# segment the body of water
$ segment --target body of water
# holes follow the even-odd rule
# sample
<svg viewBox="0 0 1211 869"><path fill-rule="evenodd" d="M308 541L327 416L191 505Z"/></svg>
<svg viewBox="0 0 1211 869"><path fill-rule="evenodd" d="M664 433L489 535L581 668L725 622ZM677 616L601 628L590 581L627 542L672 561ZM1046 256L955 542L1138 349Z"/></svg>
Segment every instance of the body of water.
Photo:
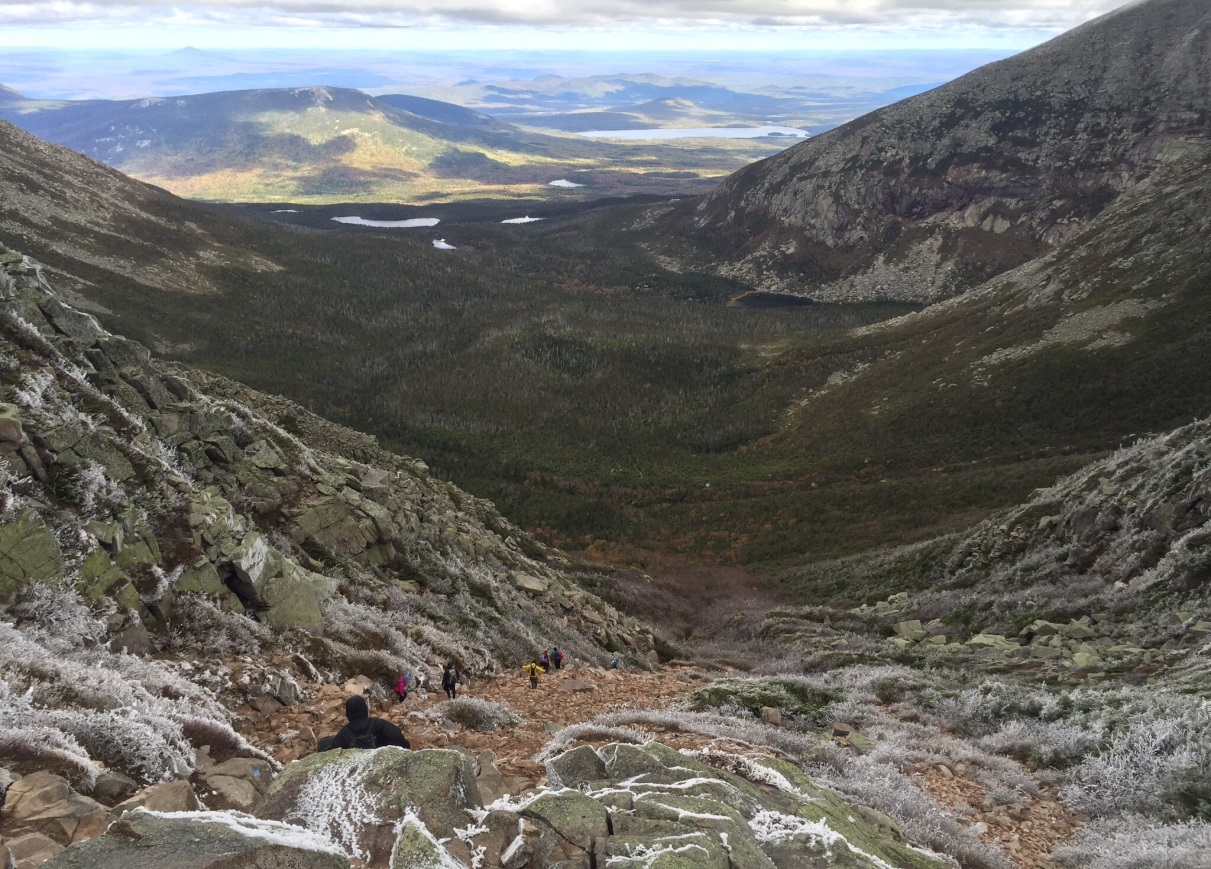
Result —
<svg viewBox="0 0 1211 869"><path fill-rule="evenodd" d="M622 139L633 140L665 140L683 138L723 138L742 139L775 136L790 138L806 138L810 135L802 129L777 126L757 127L691 128L667 128L591 131L581 132L580 135L587 137Z"/></svg>
<svg viewBox="0 0 1211 869"><path fill-rule="evenodd" d="M813 300L807 297L764 291L754 291L743 295L731 301L730 306L744 308L770 308L793 307L805 307L815 304Z"/></svg>

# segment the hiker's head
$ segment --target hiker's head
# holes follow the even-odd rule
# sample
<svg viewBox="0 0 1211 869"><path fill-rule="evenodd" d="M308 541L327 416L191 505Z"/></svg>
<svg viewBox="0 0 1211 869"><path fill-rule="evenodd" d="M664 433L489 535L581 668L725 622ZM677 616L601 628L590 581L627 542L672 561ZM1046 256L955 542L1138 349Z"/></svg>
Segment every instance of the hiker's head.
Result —
<svg viewBox="0 0 1211 869"><path fill-rule="evenodd" d="M354 721L369 718L369 708L365 697L361 695L354 695L347 699L345 706L346 715L349 721Z"/></svg>

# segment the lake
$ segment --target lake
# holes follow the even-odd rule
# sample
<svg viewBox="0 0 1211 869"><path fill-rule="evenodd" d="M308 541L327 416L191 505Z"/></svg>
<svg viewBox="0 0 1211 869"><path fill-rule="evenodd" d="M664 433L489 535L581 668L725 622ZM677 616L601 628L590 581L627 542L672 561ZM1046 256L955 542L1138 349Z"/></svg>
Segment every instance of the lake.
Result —
<svg viewBox="0 0 1211 869"><path fill-rule="evenodd" d="M589 137L635 140L663 140L683 138L721 138L742 139L778 136L789 138L808 138L807 131L795 128L776 126L756 127L692 128L667 128L591 131L582 132L578 135Z"/></svg>

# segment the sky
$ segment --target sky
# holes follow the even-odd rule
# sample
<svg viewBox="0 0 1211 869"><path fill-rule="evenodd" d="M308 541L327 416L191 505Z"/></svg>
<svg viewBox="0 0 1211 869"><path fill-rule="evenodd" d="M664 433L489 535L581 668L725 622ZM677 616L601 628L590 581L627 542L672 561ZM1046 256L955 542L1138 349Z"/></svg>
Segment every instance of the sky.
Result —
<svg viewBox="0 0 1211 869"><path fill-rule="evenodd" d="M163 51L179 48L392 49L628 50L729 49L756 51L886 49L1026 48L1127 3L1123 0L221 0L181 3L163 0L0 0L6 46Z"/></svg>

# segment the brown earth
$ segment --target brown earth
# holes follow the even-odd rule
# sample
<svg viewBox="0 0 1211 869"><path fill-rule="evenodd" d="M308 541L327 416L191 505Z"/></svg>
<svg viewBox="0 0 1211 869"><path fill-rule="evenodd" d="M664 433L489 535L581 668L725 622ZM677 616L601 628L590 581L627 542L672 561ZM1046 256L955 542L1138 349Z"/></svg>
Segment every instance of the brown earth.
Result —
<svg viewBox="0 0 1211 869"><path fill-rule="evenodd" d="M970 771L964 764L958 763L951 766L940 765L915 768L911 776L919 786L952 811L963 824L975 829L982 841L1000 848L1019 869L1054 869L1059 865L1046 858L1058 847L1072 837L1084 820L1067 809L1054 794L1044 789L1039 796L1024 795L1015 803L987 808L985 788L967 776ZM1029 770L1022 768L1023 773L1029 776Z"/></svg>

